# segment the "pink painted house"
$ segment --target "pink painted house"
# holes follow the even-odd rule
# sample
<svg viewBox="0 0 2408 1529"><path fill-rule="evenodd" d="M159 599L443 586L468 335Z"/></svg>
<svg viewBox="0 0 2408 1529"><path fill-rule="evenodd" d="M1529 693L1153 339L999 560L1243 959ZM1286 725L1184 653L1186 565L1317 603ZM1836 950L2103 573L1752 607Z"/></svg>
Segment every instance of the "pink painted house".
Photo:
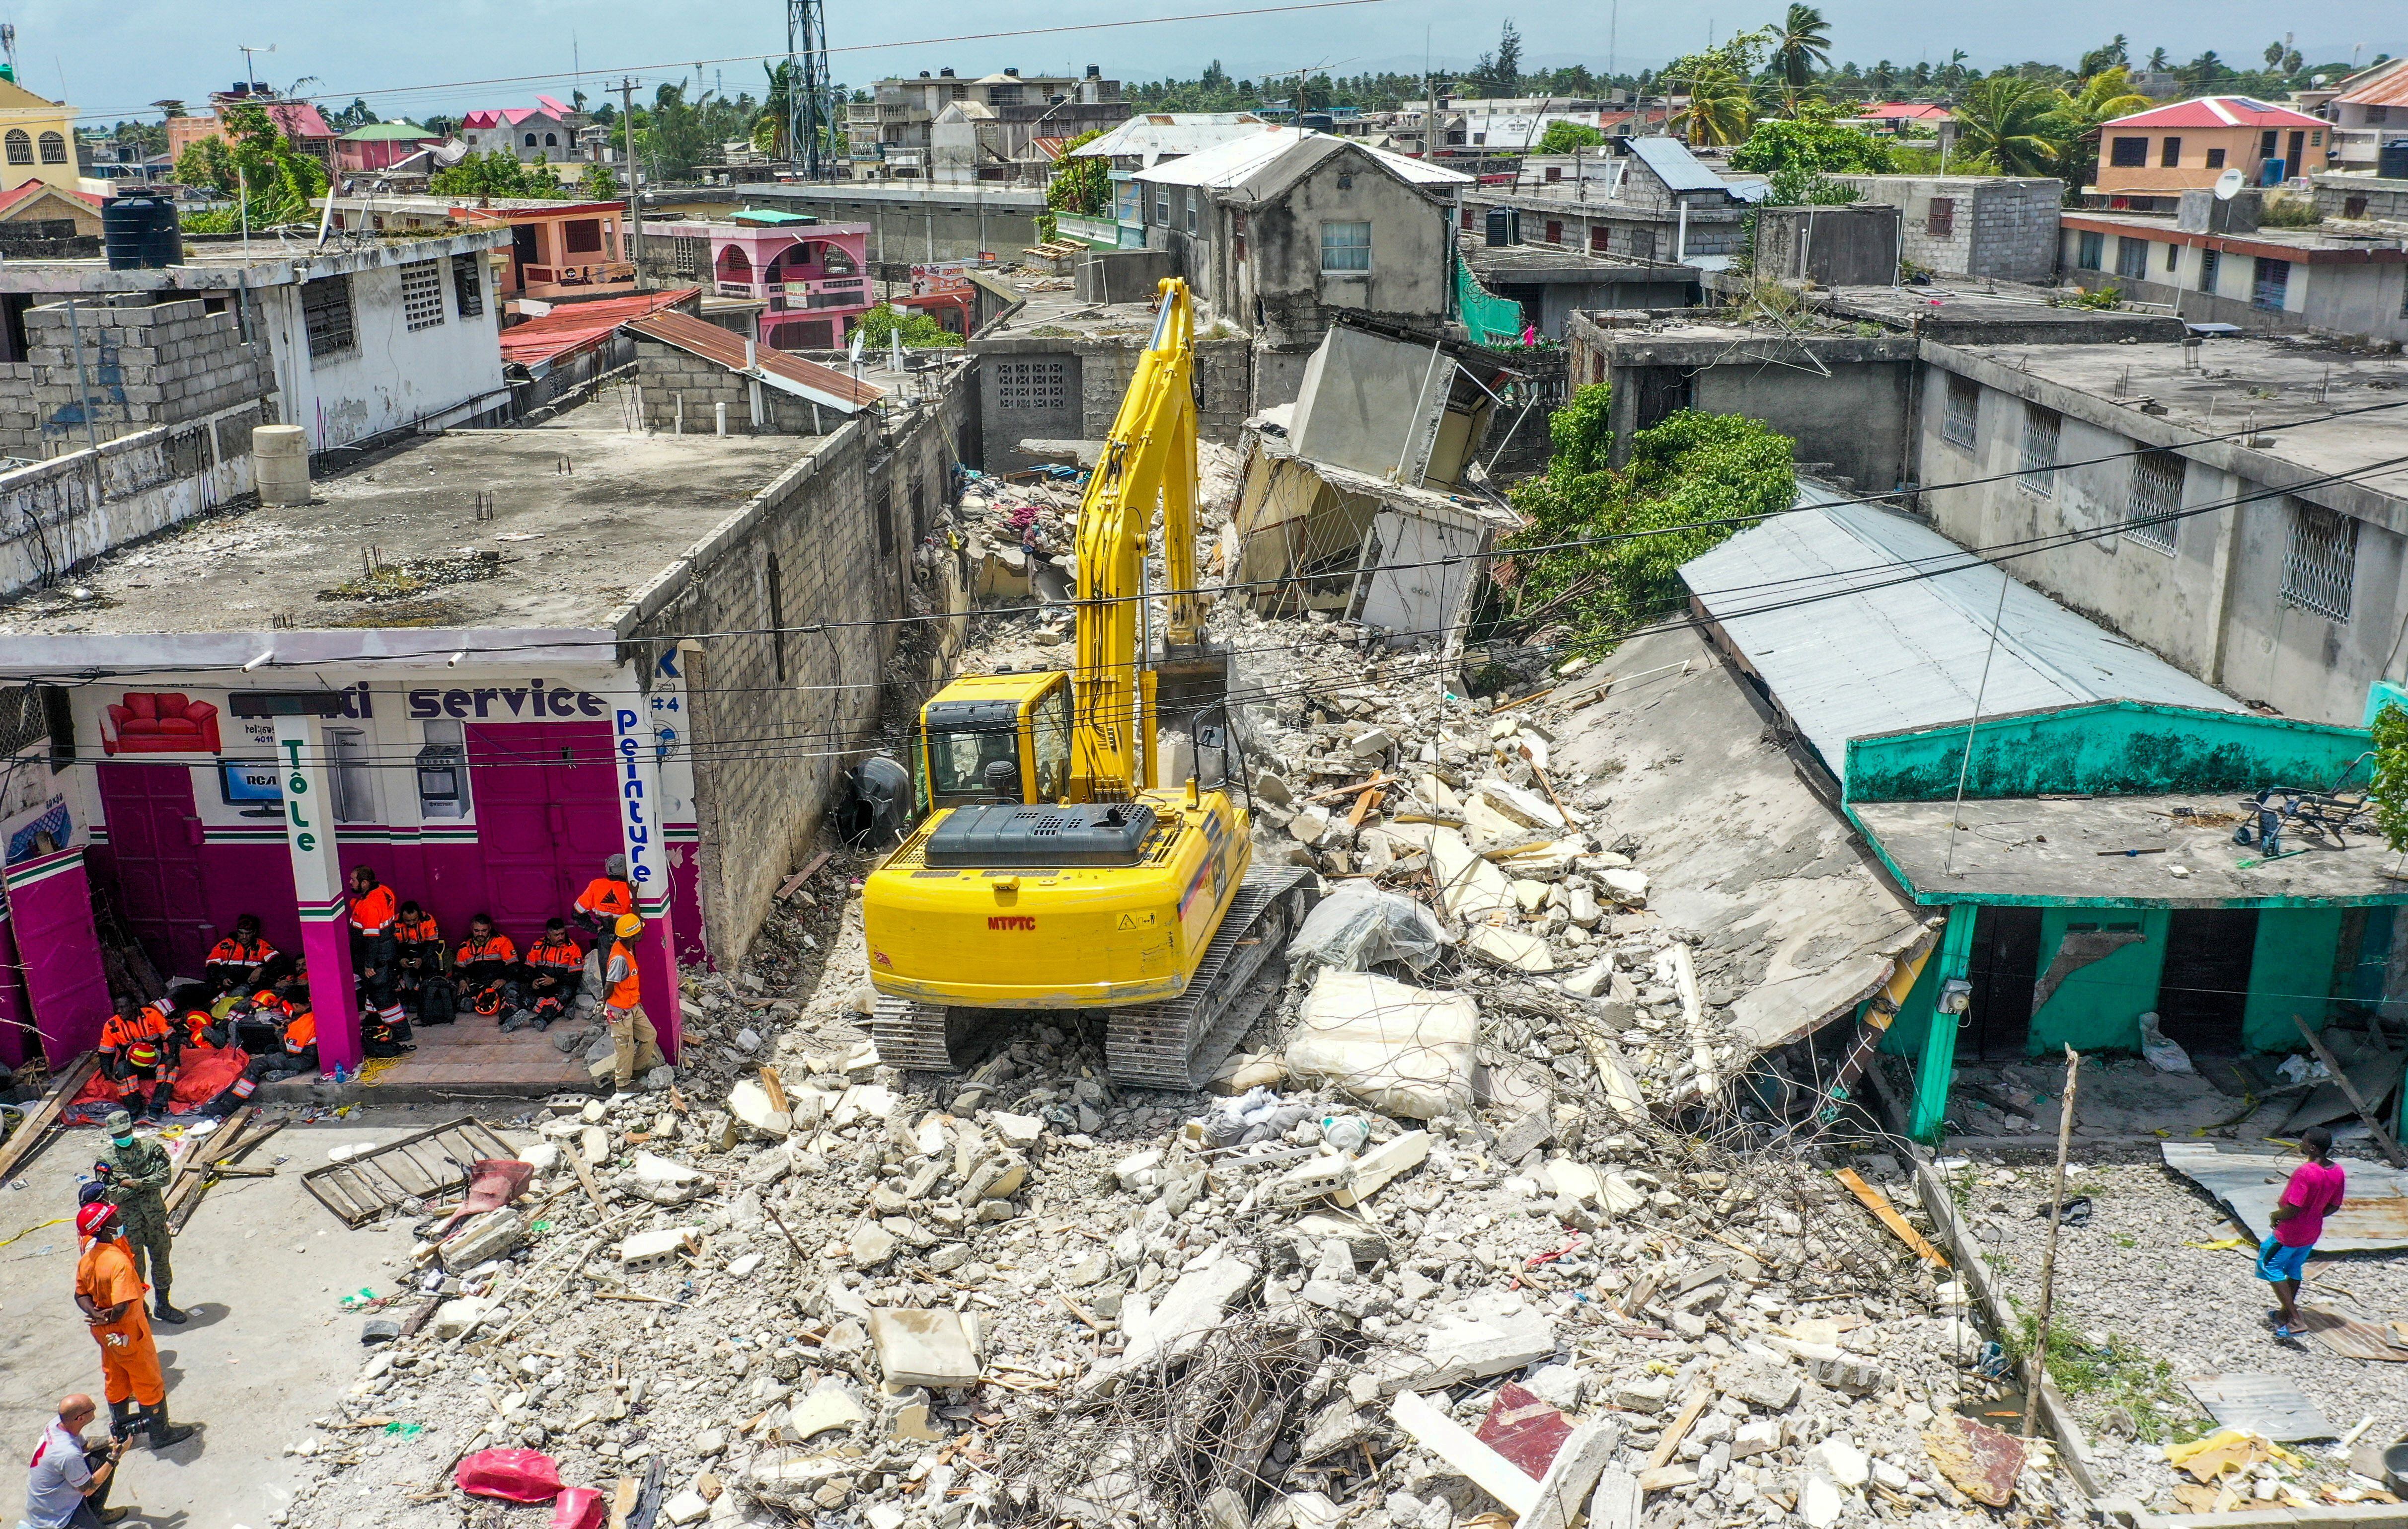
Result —
<svg viewBox="0 0 2408 1529"><path fill-rule="evenodd" d="M681 269L691 262L698 277L707 269L715 295L764 302L756 336L763 345L788 350L830 350L842 346L863 314L879 300L865 251L871 225L857 223L823 223L786 214L748 214L761 221L645 222L646 237L677 239Z"/></svg>

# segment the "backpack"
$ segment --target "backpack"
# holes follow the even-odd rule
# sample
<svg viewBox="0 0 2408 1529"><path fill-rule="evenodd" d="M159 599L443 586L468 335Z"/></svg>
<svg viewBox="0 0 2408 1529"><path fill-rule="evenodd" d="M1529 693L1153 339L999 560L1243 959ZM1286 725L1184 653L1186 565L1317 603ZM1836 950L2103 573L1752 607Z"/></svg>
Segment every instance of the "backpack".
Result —
<svg viewBox="0 0 2408 1529"><path fill-rule="evenodd" d="M430 975L423 979L421 989L418 1022L423 1025L449 1024L456 1022L457 990L448 977Z"/></svg>

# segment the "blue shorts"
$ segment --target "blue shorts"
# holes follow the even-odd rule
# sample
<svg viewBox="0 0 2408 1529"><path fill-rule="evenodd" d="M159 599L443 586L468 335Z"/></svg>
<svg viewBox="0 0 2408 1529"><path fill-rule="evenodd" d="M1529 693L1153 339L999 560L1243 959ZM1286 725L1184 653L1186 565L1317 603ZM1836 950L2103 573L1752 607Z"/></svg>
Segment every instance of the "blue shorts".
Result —
<svg viewBox="0 0 2408 1529"><path fill-rule="evenodd" d="M2261 1244L2255 1272L2258 1279L2271 1282L2288 1281L2297 1282L2301 1279L2304 1266L2314 1250L2312 1246L2287 1246L2270 1236Z"/></svg>

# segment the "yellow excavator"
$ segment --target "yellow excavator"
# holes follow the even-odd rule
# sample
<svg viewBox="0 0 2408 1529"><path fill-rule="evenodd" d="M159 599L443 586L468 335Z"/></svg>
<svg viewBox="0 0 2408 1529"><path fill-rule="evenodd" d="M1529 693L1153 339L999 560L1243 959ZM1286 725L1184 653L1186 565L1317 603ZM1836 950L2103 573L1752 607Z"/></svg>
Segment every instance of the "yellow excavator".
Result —
<svg viewBox="0 0 2408 1529"><path fill-rule="evenodd" d="M1082 498L1076 533L1076 668L963 676L923 706L918 749L930 815L866 879L863 906L869 970L878 999L871 1022L882 1061L904 1068L954 1072L975 1064L997 1029L1037 1011L1103 1010L1109 1071L1121 1083L1178 1090L1202 1087L1259 1010L1264 971L1311 907L1311 883L1301 868L1252 866L1250 813L1219 786L1159 781L1156 702L1167 677L1193 701L1226 688L1226 659L1203 642L1195 554L1197 438L1191 295L1182 280L1163 281L1158 319ZM1168 619L1156 651L1144 578L1149 525L1161 509Z"/></svg>

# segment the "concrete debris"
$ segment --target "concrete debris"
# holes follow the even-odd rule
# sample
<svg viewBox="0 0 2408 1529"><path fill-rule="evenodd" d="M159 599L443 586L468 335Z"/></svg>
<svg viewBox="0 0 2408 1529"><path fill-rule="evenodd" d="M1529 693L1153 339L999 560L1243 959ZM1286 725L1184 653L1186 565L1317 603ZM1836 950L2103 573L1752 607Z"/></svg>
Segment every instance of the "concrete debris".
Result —
<svg viewBox="0 0 2408 1529"><path fill-rule="evenodd" d="M390 1529L461 1529L457 1502L414 1500L446 1460L477 1448L541 1448L579 1484L661 1479L652 1522L736 1529L789 1522L924 1529L1276 1528L1460 1529L1499 1512L1530 1529L1822 1524L1987 1525L1930 1451L1961 1404L1993 1404L1964 1291L1952 1295L1830 1176L1843 1165L1896 1182L1854 1150L1855 1117L1826 1109L1831 1049L1757 1057L1730 1022L1751 967L1654 907L1638 834L1552 710L1460 699L1453 667L1432 683L1432 650L1369 648L1321 614L1269 622L1219 603L1212 631L1265 663L1244 723L1259 861L1309 866L1381 936L1328 943L1269 991L1208 1092L1163 1093L1113 1080L1091 1013L1017 1020L960 1076L910 1074L881 1061L867 1033L855 857L844 851L775 907L742 963L681 974L685 1043L673 1090L538 1107L501 1127L536 1172L523 1197L397 1268L389 1314L406 1320L313 1437L289 1524L327 1526L372 1498ZM956 522L982 579L1065 601L1078 496L1066 486L976 479ZM977 615L968 650L995 665L1061 663L1066 606ZM1473 1433L1508 1382L1561 1417L1562 1442L1526 1471ZM2071 1481L2040 1450L2014 1482L2035 1523L2077 1517ZM1558 649L1475 655L1487 692L1539 690L1567 656Z"/></svg>

